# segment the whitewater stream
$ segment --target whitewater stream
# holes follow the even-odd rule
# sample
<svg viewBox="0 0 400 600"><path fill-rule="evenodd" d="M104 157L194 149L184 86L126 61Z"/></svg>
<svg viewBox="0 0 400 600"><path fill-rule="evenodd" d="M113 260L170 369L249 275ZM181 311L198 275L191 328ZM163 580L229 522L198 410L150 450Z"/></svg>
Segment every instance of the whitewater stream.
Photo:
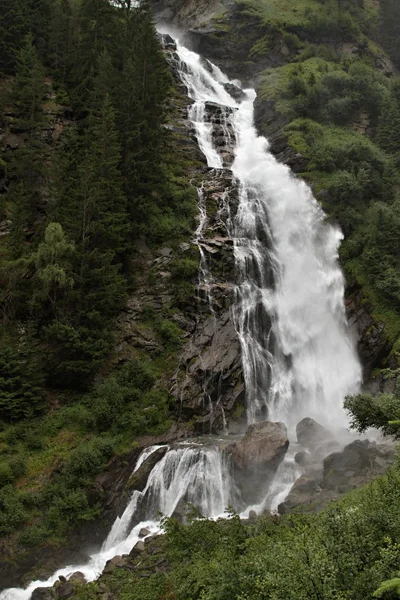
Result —
<svg viewBox="0 0 400 600"><path fill-rule="evenodd" d="M348 422L342 406L345 395L357 392L361 382L361 367L348 331L344 307L344 279L338 263L338 250L342 237L341 230L327 222L323 212L305 183L294 177L288 168L278 162L268 150L268 140L257 135L254 125L254 90L246 90L242 102L236 102L224 87L229 81L220 70L177 43L181 78L194 102L188 114L196 130L199 145L210 167L221 169L224 165L220 152L213 144L212 124L207 117L207 102L213 102L225 108L227 145L234 144L235 158L231 168L239 186L239 208L231 226L238 279L233 317L241 345L247 403L248 424L267 419L286 423L290 437L300 419L308 415L332 430L344 430ZM152 533L160 530L159 514L173 515L185 501L192 504L210 519L224 516L226 507L236 504L236 490L222 452L208 440L206 444L190 442L170 447L151 472L145 489L141 492L134 491L124 514L117 518L101 549L84 565L71 565L59 570L46 581L34 581L25 589L8 589L0 593L0 600L29 600L34 588L52 586L60 575L67 577L80 570L90 582L100 575L107 561L115 556L128 553L138 541L140 530L145 527ZM253 510L274 509L283 501L300 472L289 449L287 457L281 464L265 500L261 505L247 507L243 514ZM199 190L199 227L195 236L200 237L205 207ZM136 470L160 445L144 450L136 465ZM201 254L201 275L206 285L208 280L204 258Z"/></svg>

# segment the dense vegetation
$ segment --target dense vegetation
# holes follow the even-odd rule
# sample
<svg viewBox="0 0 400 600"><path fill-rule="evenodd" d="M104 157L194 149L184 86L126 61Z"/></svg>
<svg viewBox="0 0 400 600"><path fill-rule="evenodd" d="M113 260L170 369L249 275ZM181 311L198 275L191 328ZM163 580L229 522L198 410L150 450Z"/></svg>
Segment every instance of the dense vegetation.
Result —
<svg viewBox="0 0 400 600"><path fill-rule="evenodd" d="M158 341L151 356L134 348L121 358L112 356L118 341L116 321L129 295L141 281L153 285L152 275L137 259L136 246L139 242L154 252L162 244L175 246L191 233L196 209L195 192L188 182L186 162L174 150L174 137L164 123L174 118L171 97L177 105L179 99L146 3L133 7L131 2L100 0L4 0L1 5L0 46L0 128L3 135L3 152L0 159L0 220L2 227L0 262L0 451L0 535L9 534L29 523L18 539L25 545L33 545L48 537L59 542L70 524L98 516L101 504L90 488L94 477L115 453L130 450L139 436L166 430L170 426L171 400L162 382L169 376L182 333L170 315L144 311L139 326ZM171 267L177 305L192 293L193 260L185 258Z"/></svg>
<svg viewBox="0 0 400 600"><path fill-rule="evenodd" d="M188 524L184 525L172 518L164 521L165 537L157 539L138 560L131 560L125 568L112 570L99 581L77 589L76 597L82 600L95 600L107 593L113 598L128 600L154 600L159 599L194 600L363 600L375 598L394 599L400 597L399 581L400 541L400 466L397 462L386 475L377 479L362 489L353 492L316 515L293 514L281 517L265 516L251 522L243 522L233 512L228 520L208 521L189 506L187 512ZM397 380L396 394L383 396L378 401L366 395L346 399L346 407L351 413L353 427L361 431L373 426L400 437L400 381L398 372L387 371L386 376ZM389 424L388 419L397 421Z"/></svg>
<svg viewBox="0 0 400 600"><path fill-rule="evenodd" d="M127 600L153 600L165 598L180 600L363 600L374 597L388 599L398 598L398 582L396 578L400 557L400 474L397 467L365 488L334 504L321 514L312 516L297 515L259 518L254 524L245 524L236 516L229 520L209 521L201 519L185 526L172 519L166 522L166 539L160 542L158 551L134 568L119 569L77 592L76 597L86 600L100 598L107 590L112 596Z"/></svg>

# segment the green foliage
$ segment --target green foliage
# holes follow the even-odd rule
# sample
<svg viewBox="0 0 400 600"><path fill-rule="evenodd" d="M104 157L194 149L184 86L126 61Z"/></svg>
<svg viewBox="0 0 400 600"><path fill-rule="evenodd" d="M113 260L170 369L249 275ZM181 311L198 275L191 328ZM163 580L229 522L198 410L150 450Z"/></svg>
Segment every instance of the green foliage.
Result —
<svg viewBox="0 0 400 600"><path fill-rule="evenodd" d="M164 320L160 323L158 328L161 338L168 348L172 349L180 347L182 340L182 331L177 324L171 321Z"/></svg>
<svg viewBox="0 0 400 600"><path fill-rule="evenodd" d="M44 76L43 69L39 61L36 49L33 43L33 38L30 33L26 38L22 47L17 56L17 64L14 88L14 98L15 104L18 110L21 125L27 129L31 130L37 127L44 93Z"/></svg>
<svg viewBox="0 0 400 600"><path fill-rule="evenodd" d="M189 508L187 515L188 524L184 525L172 518L164 521L165 536L152 551L141 556L140 569L117 569L102 580L86 589L92 600L99 598L106 590L134 600L161 598L173 598L177 600L283 600L290 598L298 600L364 600L385 593L389 599L399 580L382 583L397 573L400 552L399 505L400 473L395 467L385 476L332 505L322 513L311 515L265 516L250 524L242 522L238 516L231 512L230 518L210 522ZM154 568L154 560L165 565L162 571Z"/></svg>
<svg viewBox="0 0 400 600"><path fill-rule="evenodd" d="M347 397L344 406L349 413L351 418L351 427L360 432L364 432L371 427L380 429L384 435L392 435L397 438L400 438L400 383L397 378L396 385L396 391L392 394L380 394L376 396L372 396L369 394L361 394ZM390 377L399 377L396 373L392 372Z"/></svg>
<svg viewBox="0 0 400 600"><path fill-rule="evenodd" d="M18 348L4 341L0 348L0 419L7 421L15 421L26 418L31 418L42 411L44 403L43 400L43 376L40 363L33 355L32 351L22 344Z"/></svg>

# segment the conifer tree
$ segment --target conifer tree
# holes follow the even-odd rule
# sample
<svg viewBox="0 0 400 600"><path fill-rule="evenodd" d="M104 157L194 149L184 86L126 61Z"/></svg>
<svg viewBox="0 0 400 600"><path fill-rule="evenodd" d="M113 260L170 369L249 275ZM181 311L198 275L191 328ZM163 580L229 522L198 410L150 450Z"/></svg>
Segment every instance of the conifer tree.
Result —
<svg viewBox="0 0 400 600"><path fill-rule="evenodd" d="M40 121L41 111L41 105L44 95L44 72L39 60L37 52L33 42L32 34L28 34L17 56L17 65L15 82L13 92L15 103L17 107L21 124L27 129L32 130L36 129Z"/></svg>
<svg viewBox="0 0 400 600"><path fill-rule="evenodd" d="M26 33L28 24L25 14L23 0L2 0L1 5L0 34L0 72L8 74L13 74L15 68L17 56L17 51L21 44L24 36Z"/></svg>

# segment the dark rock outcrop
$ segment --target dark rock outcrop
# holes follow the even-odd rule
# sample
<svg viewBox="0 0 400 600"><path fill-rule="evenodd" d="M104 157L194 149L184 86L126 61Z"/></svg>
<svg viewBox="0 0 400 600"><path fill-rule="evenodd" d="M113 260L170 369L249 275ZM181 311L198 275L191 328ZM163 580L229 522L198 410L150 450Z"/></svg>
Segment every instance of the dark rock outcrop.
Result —
<svg viewBox="0 0 400 600"><path fill-rule="evenodd" d="M305 448L314 448L332 437L329 431L312 418L306 417L299 422L296 427L296 433L298 442Z"/></svg>
<svg viewBox="0 0 400 600"><path fill-rule="evenodd" d="M383 474L394 461L395 445L389 440L384 443L377 443L366 440L355 440L339 452L335 452L326 457L320 467L309 463L304 465L305 469L304 473L298 478L284 502L279 505L278 510L281 515L291 511L312 512L318 511L327 506L332 500L336 500L341 494L364 485L379 475Z"/></svg>
<svg viewBox="0 0 400 600"><path fill-rule="evenodd" d="M286 453L289 446L286 427L283 423L275 423L267 421L249 426L245 436L238 442L229 446L226 450L232 461L233 476L241 492L242 498L247 505L250 503L255 504L266 496L266 491Z"/></svg>
<svg viewBox="0 0 400 600"><path fill-rule="evenodd" d="M390 344L387 338L384 323L375 321L371 315L372 308L363 298L362 291L358 290L350 295L346 300L346 310L349 326L357 341L357 347L364 369L364 376L368 377L375 366L379 365L384 358L390 352Z"/></svg>
<svg viewBox="0 0 400 600"><path fill-rule="evenodd" d="M158 449L149 456L143 463L136 472L131 475L125 487L126 491L130 492L134 490L143 491L146 486L148 478L151 472L155 466L164 456L168 450L168 446L165 446Z"/></svg>

